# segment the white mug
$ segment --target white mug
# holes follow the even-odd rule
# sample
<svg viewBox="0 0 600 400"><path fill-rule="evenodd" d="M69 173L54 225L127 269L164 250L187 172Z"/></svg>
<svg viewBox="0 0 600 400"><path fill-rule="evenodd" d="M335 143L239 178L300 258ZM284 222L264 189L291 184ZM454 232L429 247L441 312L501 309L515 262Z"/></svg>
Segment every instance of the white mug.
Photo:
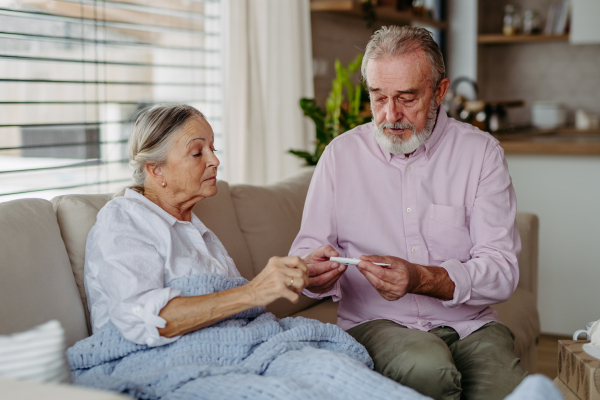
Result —
<svg viewBox="0 0 600 400"><path fill-rule="evenodd" d="M591 340L591 333L590 331L592 327L596 322L597 321L591 321L586 324L586 329L581 329L576 331L573 335L573 340L579 340L578 338L580 334L585 333L587 337L581 340Z"/></svg>

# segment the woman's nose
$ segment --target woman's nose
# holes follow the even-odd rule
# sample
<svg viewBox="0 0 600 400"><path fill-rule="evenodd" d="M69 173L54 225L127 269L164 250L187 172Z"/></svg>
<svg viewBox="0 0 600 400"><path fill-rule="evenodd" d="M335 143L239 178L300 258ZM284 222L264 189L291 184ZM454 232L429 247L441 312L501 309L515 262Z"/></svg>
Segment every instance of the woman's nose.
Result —
<svg viewBox="0 0 600 400"><path fill-rule="evenodd" d="M214 152L210 152L211 156L209 159L207 163L207 166L212 166L217 167L220 165L220 161L216 155L215 156Z"/></svg>

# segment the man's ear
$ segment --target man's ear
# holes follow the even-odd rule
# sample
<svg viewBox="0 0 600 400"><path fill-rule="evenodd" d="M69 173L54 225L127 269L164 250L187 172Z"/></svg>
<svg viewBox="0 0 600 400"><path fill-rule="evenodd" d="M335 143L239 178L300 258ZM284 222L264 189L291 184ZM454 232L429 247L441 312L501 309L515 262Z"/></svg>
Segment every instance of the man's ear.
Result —
<svg viewBox="0 0 600 400"><path fill-rule="evenodd" d="M145 166L146 174L146 175L154 180L158 185L162 185L164 181L163 171L163 167L162 164L160 164L152 162L147 162Z"/></svg>
<svg viewBox="0 0 600 400"><path fill-rule="evenodd" d="M449 78L445 78L440 81L440 82L437 87L435 93L436 102L438 106L442 103L442 101L448 90L450 83Z"/></svg>

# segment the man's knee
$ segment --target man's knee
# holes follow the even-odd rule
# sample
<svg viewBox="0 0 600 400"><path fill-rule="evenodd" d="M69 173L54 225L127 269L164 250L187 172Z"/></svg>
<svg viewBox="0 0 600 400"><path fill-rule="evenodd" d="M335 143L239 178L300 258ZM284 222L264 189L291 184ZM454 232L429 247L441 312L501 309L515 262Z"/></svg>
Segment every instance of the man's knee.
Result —
<svg viewBox="0 0 600 400"><path fill-rule="evenodd" d="M454 344L450 348L454 356L455 363L462 374L462 388L467 397L471 399L502 399L512 392L525 377L527 373L522 367L518 358L513 353L513 336L509 329L500 323L490 323L461 341Z"/></svg>
<svg viewBox="0 0 600 400"><path fill-rule="evenodd" d="M409 348L405 348L385 360L375 361L375 369L384 375L404 385L412 388L423 394L436 399L459 399L461 391L461 375L454 364L450 353L444 342L436 337L426 339L417 344L412 344Z"/></svg>
<svg viewBox="0 0 600 400"><path fill-rule="evenodd" d="M436 336L430 333L407 328L387 320L374 320L362 324L347 331L358 341L364 345L374 362L374 369L385 376L435 399L458 399L461 393L460 374L453 362L452 356L445 342Z"/></svg>

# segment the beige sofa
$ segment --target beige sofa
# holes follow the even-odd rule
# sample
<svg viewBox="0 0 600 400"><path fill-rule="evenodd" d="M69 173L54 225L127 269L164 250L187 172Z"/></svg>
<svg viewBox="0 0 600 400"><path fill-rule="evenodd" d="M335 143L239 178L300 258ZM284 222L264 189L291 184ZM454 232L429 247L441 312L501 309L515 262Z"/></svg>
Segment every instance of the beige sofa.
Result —
<svg viewBox="0 0 600 400"><path fill-rule="evenodd" d="M51 202L39 199L24 199L0 204L0 335L26 330L51 319L59 319L66 332L68 346L89 335L89 322L83 280L84 251L87 234L95 222L97 212L112 197L108 195L71 195L54 198ZM222 181L218 183L220 193L197 204L193 212L220 238L243 276L251 280L266 264L269 257L286 255L299 229L304 201L312 173L310 168L297 176L272 186L229 185ZM515 333L515 352L530 373L535 372L536 344L540 329L537 308L538 221L536 215L519 213L517 219L523 245L520 261L521 278L517 290L508 302L493 307L499 311L500 319ZM282 299L267 308L277 316L300 315L332 323L336 321L337 305L330 300L318 301L304 297L296 305ZM51 392L38 385L8 383L0 379L0 398L38 398L41 389L46 399ZM106 398L114 398L113 394L105 393ZM57 399L69 396L56 394ZM12 397L5 397L8 390Z"/></svg>

